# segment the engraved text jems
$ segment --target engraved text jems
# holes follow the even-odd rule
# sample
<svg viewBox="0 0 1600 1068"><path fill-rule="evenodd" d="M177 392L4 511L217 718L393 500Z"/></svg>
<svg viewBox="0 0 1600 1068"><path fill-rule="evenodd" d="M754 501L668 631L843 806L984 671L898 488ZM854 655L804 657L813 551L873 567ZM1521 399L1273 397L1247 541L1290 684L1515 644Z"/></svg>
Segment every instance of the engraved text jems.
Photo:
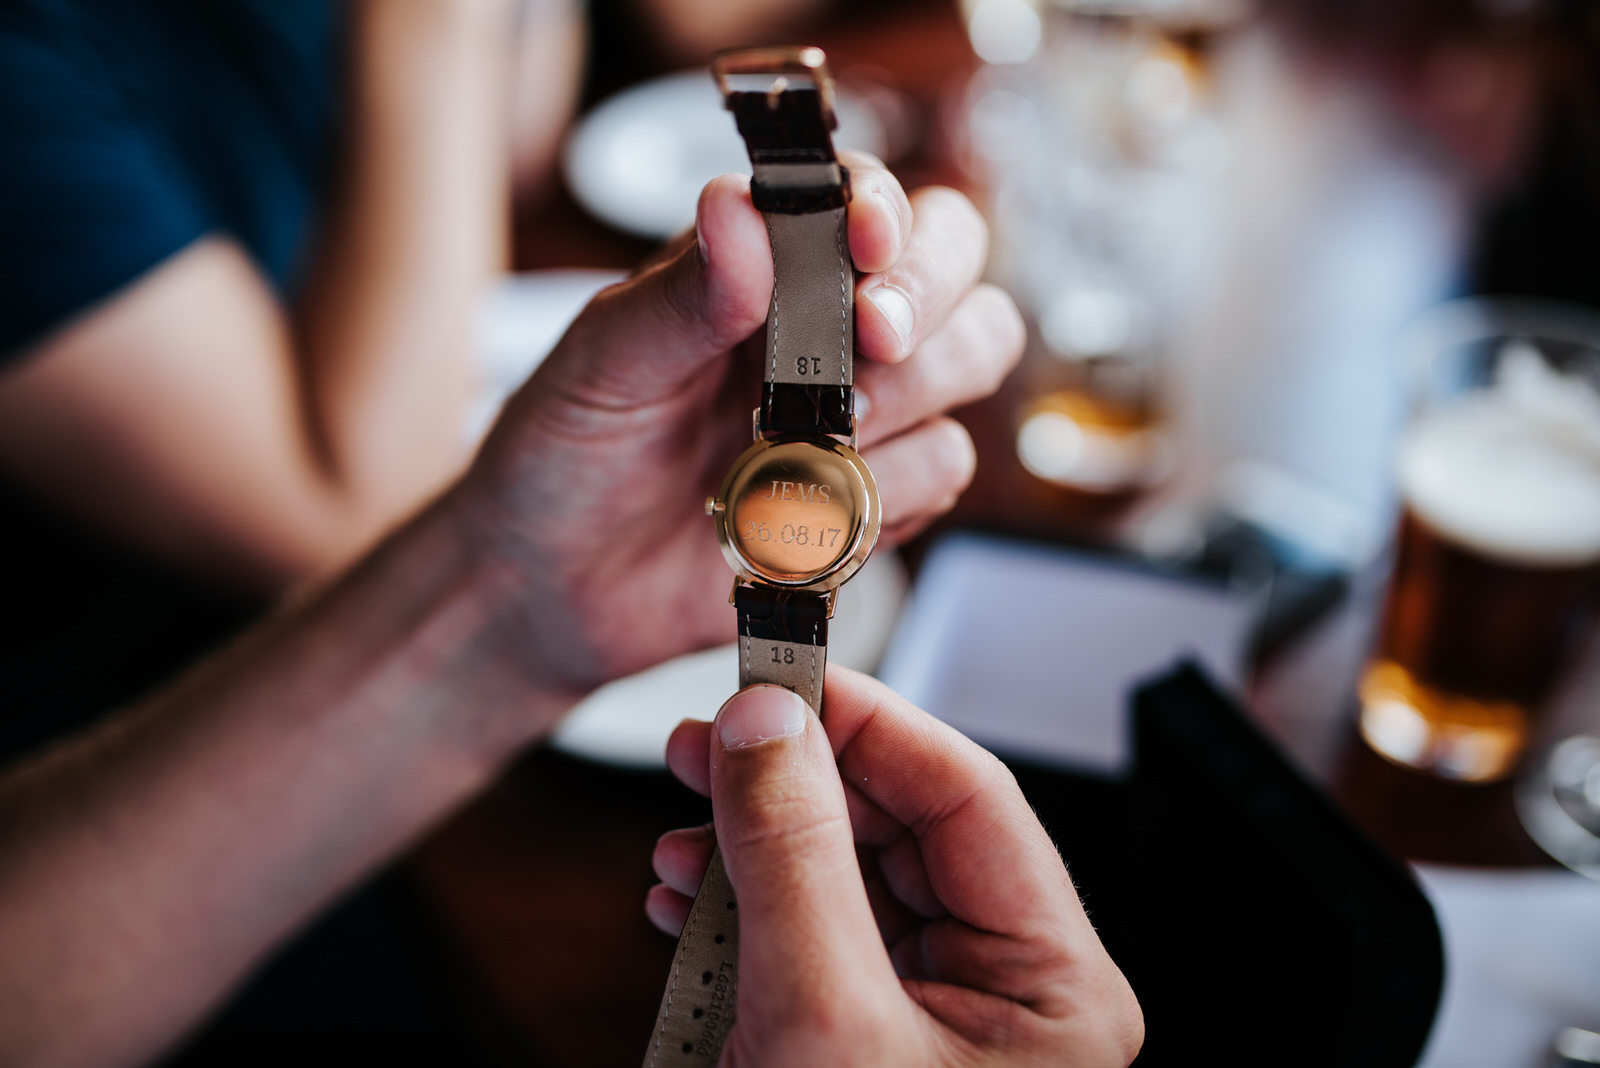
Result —
<svg viewBox="0 0 1600 1068"><path fill-rule="evenodd" d="M808 484L800 482L773 480L768 494L760 499L826 504L830 502L832 488L826 484Z"/></svg>

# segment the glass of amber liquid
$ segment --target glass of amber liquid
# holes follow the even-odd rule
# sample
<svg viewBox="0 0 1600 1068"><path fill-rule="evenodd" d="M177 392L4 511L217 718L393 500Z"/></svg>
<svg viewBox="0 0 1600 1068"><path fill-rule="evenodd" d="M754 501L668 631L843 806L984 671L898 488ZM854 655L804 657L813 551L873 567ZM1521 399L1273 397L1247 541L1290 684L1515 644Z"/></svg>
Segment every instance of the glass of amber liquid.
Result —
<svg viewBox="0 0 1600 1068"><path fill-rule="evenodd" d="M1397 558L1376 646L1359 685L1361 733L1372 749L1394 762L1457 781L1490 782L1511 774L1526 746L1534 721L1563 672L1600 578L1600 317L1562 306L1503 301L1462 301L1437 310L1429 319L1419 402L1398 450L1398 478L1402 507Z"/></svg>

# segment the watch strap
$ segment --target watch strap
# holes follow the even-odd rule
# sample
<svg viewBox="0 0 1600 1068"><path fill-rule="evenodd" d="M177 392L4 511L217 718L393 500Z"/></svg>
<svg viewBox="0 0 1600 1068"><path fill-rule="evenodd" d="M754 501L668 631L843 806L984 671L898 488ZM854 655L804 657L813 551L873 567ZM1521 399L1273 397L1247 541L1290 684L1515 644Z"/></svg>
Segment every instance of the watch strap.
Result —
<svg viewBox="0 0 1600 1068"><path fill-rule="evenodd" d="M653 1033L644 1059L644 1068L702 1068L716 1063L735 1016L737 991L738 929L735 897L718 849L714 850L679 939Z"/></svg>
<svg viewBox="0 0 1600 1068"><path fill-rule="evenodd" d="M849 173L838 161L829 135L834 126L831 78L817 49L778 49L725 54L714 59L713 70L747 146L753 167L751 201L764 216L772 249L775 282L768 315L762 404L758 412L758 433L853 437L854 274L848 244ZM645 1068L682 1068L715 1064L736 1016L738 944L737 904L718 849L714 850L674 953L673 965L644 1063ZM794 690L820 715L825 672L829 595L741 584L735 588L741 688L760 682ZM732 84L740 76L753 81L753 87Z"/></svg>
<svg viewBox="0 0 1600 1068"><path fill-rule="evenodd" d="M695 1068L715 1064L736 1016L738 944L737 904L719 850L715 848L675 949L672 967L643 1068ZM796 692L820 715L826 658L828 603L824 594L742 585L735 589L734 600L739 626L740 688L759 683L777 684Z"/></svg>
<svg viewBox="0 0 1600 1068"><path fill-rule="evenodd" d="M733 596L739 626L740 688L759 683L774 683L798 693L820 716L826 659L828 620L827 595L762 586L738 586Z"/></svg>
<svg viewBox="0 0 1600 1068"><path fill-rule="evenodd" d="M752 165L751 200L766 220L773 257L774 283L767 324L764 387L757 428L765 435L804 433L853 437L854 271L848 245L847 214L850 192L848 170L839 163L829 134L835 123L831 106L831 85L825 67L817 68L810 87L791 85L783 75L768 76L764 90L729 90L724 97L745 141Z"/></svg>
<svg viewBox="0 0 1600 1068"><path fill-rule="evenodd" d="M764 385L759 429L765 434L853 435L853 330L854 278L846 230L846 207L807 214L765 214L774 263L774 283L767 322Z"/></svg>

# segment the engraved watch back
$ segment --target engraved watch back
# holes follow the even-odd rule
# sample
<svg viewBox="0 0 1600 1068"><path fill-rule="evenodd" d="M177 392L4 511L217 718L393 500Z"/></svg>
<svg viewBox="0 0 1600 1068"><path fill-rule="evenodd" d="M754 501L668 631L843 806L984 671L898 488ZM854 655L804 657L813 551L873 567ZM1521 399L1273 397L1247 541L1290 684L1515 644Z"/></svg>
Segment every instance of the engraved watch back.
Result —
<svg viewBox="0 0 1600 1068"><path fill-rule="evenodd" d="M832 439L794 436L758 440L731 468L718 495L723 507L717 514L717 535L726 560L741 578L790 588L829 591L850 578L863 565L875 544L881 524L873 476L854 449Z"/></svg>

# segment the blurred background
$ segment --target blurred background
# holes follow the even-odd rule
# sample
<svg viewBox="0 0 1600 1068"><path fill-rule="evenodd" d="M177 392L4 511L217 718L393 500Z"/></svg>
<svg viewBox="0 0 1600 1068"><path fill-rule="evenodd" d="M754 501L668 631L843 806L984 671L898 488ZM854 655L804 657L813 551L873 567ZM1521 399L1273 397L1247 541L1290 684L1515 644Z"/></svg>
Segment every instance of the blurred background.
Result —
<svg viewBox="0 0 1600 1068"><path fill-rule="evenodd" d="M97 93L112 68L133 128L172 133L136 188L93 181L99 155L40 158L55 67L26 68L39 87L0 108L1 191L49 209L7 216L0 328L0 534L11 560L0 662L0 757L13 757L129 701L221 642L297 584L335 570L458 471L505 396L532 371L585 301L689 224L704 181L749 166L704 65L719 47L800 42L824 46L839 84L837 143L881 156L908 187L948 183L970 195L992 227L988 277L1011 292L1030 326L1025 360L996 396L959 413L980 450L977 478L952 515L899 553L882 553L841 595L834 660L873 672L1014 763L1040 809L1135 831L1062 849L1075 873L1138 866L1141 893L1185 891L1171 836L1230 835L1226 810L1206 829L1117 822L1154 788L1128 715L1134 689L1185 659L1201 667L1305 804L1352 832L1426 895L1443 942L1444 982L1416 995L1425 1043L1397 1037L1381 1056L1345 1056L1289 1030L1260 1062L1496 1066L1600 1062L1600 657L1592 623L1600 556L1600 7L1584 0L546 0L416 5L451 10L424 20L389 4L131 4L117 35L95 37ZM732 652L700 653L605 688L480 801L278 958L173 1065L380 1056L401 1063L634 1064L647 1036L672 947L641 916L654 837L706 813L663 773L661 743L682 715L708 716L735 683ZM80 32L61 4L17 3L0 15L7 55ZM115 255L95 253L73 197L163 223ZM1313 955L1287 953L1273 983L1349 1016ZM337 502L300 486L307 449L344 474ZM175 72L193 67L230 88L200 117ZM1243 946L1299 937L1275 921L1225 915ZM1385 949L1353 926L1367 963L1338 982L1382 984ZM238 348L252 371L212 380L213 354ZM1207 875L1261 886L1277 860ZM105 268L85 283L52 283L87 257ZM1259 1026L1248 1005L1232 1004L1229 1027ZM1296 847L1342 856L1307 829ZM1140 1064L1177 1059L1154 1040Z"/></svg>

